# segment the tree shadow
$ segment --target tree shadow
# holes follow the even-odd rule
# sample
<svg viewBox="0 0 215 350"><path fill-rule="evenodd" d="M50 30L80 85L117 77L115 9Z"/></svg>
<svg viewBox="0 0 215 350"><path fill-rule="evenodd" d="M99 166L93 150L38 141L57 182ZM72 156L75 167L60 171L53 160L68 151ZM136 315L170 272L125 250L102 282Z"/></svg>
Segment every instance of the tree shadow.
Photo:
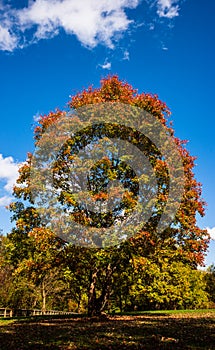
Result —
<svg viewBox="0 0 215 350"><path fill-rule="evenodd" d="M3 350L39 350L54 349L58 350L81 349L133 349L209 349L213 350L215 342L215 321L213 317L193 317L165 316L146 315L142 316L117 316L100 319L100 318L54 318L31 320L24 320L15 322L6 326L0 327L0 348Z"/></svg>

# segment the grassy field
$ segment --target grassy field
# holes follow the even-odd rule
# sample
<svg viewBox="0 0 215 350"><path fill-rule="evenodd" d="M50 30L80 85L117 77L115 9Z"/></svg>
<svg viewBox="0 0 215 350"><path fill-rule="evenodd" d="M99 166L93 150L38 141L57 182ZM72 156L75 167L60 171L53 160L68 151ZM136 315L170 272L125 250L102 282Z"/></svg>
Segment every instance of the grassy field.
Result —
<svg viewBox="0 0 215 350"><path fill-rule="evenodd" d="M51 316L29 318L13 319L0 319L0 350L11 350L54 349L59 350L92 349L154 349L206 349L215 350L215 310L200 310L185 311L140 312L135 314L108 316L104 316L100 318L74 317L49 317Z"/></svg>

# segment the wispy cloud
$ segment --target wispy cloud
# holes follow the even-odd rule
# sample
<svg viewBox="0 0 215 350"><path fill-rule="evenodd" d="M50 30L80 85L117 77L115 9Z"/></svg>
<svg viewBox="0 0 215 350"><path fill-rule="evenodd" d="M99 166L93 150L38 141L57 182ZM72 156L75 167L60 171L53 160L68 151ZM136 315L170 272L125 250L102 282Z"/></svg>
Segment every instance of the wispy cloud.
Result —
<svg viewBox="0 0 215 350"><path fill-rule="evenodd" d="M14 35L10 33L9 28L2 27L0 23L0 50L3 51L12 51L17 47L18 43L18 38Z"/></svg>
<svg viewBox="0 0 215 350"><path fill-rule="evenodd" d="M208 227L206 228L208 232L210 235L211 239L215 240L215 227L211 228Z"/></svg>
<svg viewBox="0 0 215 350"><path fill-rule="evenodd" d="M36 42L42 39L49 39L58 35L62 29L69 35L75 35L82 45L89 48L94 48L99 44L103 44L110 48L114 48L115 41L129 29L131 25L135 25L135 21L130 17L132 13L130 11L128 16L127 9L134 9L141 4L142 0L83 0L79 1L75 0L29 0L28 6L17 9L0 1L0 50L8 51L12 51L16 48L22 48L31 43ZM179 14L179 3L183 0L155 0L153 3L157 10L157 16L162 17L173 18ZM142 16L144 21L144 13L140 12Z"/></svg>
<svg viewBox="0 0 215 350"><path fill-rule="evenodd" d="M12 200L11 196L4 196L0 197L0 207L4 207L8 206L11 202Z"/></svg>
<svg viewBox="0 0 215 350"><path fill-rule="evenodd" d="M157 5L158 9L157 12L160 18L161 17L165 17L171 19L179 15L179 9L180 11L179 4L180 0L159 0L157 1Z"/></svg>
<svg viewBox="0 0 215 350"><path fill-rule="evenodd" d="M0 197L0 206L4 206L8 205L11 200L12 190L13 192L13 187L18 177L18 169L19 165L16 163L12 157L5 157L5 159L1 153L0 156L0 181L4 183L3 188L3 196Z"/></svg>
<svg viewBox="0 0 215 350"><path fill-rule="evenodd" d="M42 114L42 112L41 114L38 110L34 116L33 114L33 121L37 123L39 121Z"/></svg>
<svg viewBox="0 0 215 350"><path fill-rule="evenodd" d="M129 61L130 59L129 51L127 50L125 50L123 54L123 60L125 60Z"/></svg>
<svg viewBox="0 0 215 350"><path fill-rule="evenodd" d="M111 62L108 62L106 59L104 63L99 65L102 69L109 70L111 69Z"/></svg>

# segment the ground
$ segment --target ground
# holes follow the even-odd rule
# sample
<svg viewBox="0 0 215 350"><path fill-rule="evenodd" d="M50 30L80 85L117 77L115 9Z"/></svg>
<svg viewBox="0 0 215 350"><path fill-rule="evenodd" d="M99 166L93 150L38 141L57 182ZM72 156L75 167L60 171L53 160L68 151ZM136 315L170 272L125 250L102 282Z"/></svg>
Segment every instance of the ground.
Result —
<svg viewBox="0 0 215 350"><path fill-rule="evenodd" d="M172 312L156 312L150 313L144 312L137 315L129 315L103 316L102 318L74 317L38 317L22 319L0 319L0 350L40 350L51 349L55 350L96 349L128 349L132 350L141 349L202 349L215 350L215 310L208 310L202 311L198 310L196 311Z"/></svg>

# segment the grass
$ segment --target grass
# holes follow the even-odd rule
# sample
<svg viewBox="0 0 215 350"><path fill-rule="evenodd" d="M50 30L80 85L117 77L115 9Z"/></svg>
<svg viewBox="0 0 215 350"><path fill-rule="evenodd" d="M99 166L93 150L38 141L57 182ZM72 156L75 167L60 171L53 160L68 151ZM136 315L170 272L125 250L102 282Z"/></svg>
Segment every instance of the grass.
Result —
<svg viewBox="0 0 215 350"><path fill-rule="evenodd" d="M122 315L135 315L133 316L142 315L172 315L181 314L179 315L188 314L203 314L207 313L208 314L213 314L215 317L215 309L195 309L191 310L188 309L184 310L165 310L141 311L136 311L121 313L119 312L115 314Z"/></svg>
<svg viewBox="0 0 215 350"><path fill-rule="evenodd" d="M80 317L66 316L43 316L27 318L5 319L0 319L0 346L1 350L41 350L47 349L64 350L89 349L87 350L102 349L128 349L132 350L143 349L206 349L211 350L215 349L215 310L185 310L171 311L155 311L140 312L133 314L109 316L104 316L100 318L89 318L85 316Z"/></svg>
<svg viewBox="0 0 215 350"><path fill-rule="evenodd" d="M11 324L15 321L15 319L1 318L0 319L0 327L5 326Z"/></svg>

